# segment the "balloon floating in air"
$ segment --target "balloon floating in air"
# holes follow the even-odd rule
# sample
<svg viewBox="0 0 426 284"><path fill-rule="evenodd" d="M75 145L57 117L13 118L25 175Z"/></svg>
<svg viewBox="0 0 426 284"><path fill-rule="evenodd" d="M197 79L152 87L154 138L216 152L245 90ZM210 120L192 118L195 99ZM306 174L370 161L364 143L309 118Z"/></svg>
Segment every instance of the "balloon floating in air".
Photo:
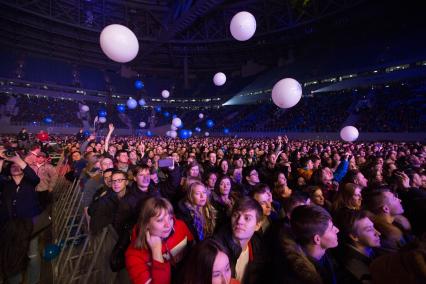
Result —
<svg viewBox="0 0 426 284"><path fill-rule="evenodd" d="M100 35L100 42L101 48L107 57L116 62L121 63L126 63L131 61L137 56L139 49L139 45L138 40L133 32L128 28L122 25L117 24L113 24L108 26L103 29Z"/></svg>
<svg viewBox="0 0 426 284"><path fill-rule="evenodd" d="M162 97L164 98L168 98L170 96L170 92L167 90L163 90L161 93Z"/></svg>
<svg viewBox="0 0 426 284"><path fill-rule="evenodd" d="M136 108L138 104L136 100L131 97L127 100L127 102L126 103L128 108L130 109L134 109Z"/></svg>
<svg viewBox="0 0 426 284"><path fill-rule="evenodd" d="M279 107L284 109L293 107L300 101L302 94L302 89L300 83L295 80L291 78L286 78L277 82L274 86L272 90L272 99L275 105Z"/></svg>
<svg viewBox="0 0 426 284"><path fill-rule="evenodd" d="M353 126L346 126L342 128L340 132L340 136L342 139L343 140L347 142L352 142L356 140L359 136L359 131Z"/></svg>
<svg viewBox="0 0 426 284"><path fill-rule="evenodd" d="M250 13L245 11L243 11L234 15L230 23L230 31L232 35L236 40L241 41L245 41L250 39L254 34L256 30L256 20L254 16Z"/></svg>
<svg viewBox="0 0 426 284"><path fill-rule="evenodd" d="M213 81L216 86L221 86L225 84L226 80L226 75L223 73L221 72L219 72L215 74L213 78Z"/></svg>

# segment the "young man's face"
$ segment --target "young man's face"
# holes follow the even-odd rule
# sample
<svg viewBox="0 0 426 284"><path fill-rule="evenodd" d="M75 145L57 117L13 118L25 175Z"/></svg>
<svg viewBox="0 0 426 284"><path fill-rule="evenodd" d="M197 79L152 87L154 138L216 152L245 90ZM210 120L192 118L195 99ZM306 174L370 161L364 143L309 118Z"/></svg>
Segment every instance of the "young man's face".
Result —
<svg viewBox="0 0 426 284"><path fill-rule="evenodd" d="M139 171L134 179L136 182L138 187L142 188L146 188L149 186L151 178L149 169L144 169Z"/></svg>
<svg viewBox="0 0 426 284"><path fill-rule="evenodd" d="M217 159L216 156L216 154L214 153L210 153L209 156L209 160L211 164L215 164Z"/></svg>
<svg viewBox="0 0 426 284"><path fill-rule="evenodd" d="M364 217L366 218L361 219L356 222L355 223L355 230L356 234L355 236L351 236L354 240L354 241L358 242L362 245L369 247L380 247L381 243L380 242L380 233L374 228L374 224L368 217Z"/></svg>
<svg viewBox="0 0 426 284"><path fill-rule="evenodd" d="M338 243L338 239L337 234L339 232L338 228L334 226L332 221L330 219L329 222L328 226L326 230L322 236L320 236L320 244L323 249L327 249L337 247Z"/></svg>
<svg viewBox="0 0 426 284"><path fill-rule="evenodd" d="M111 179L112 184L112 188L115 193L119 193L123 191L126 187L128 182L124 175L120 173L118 173L113 175L112 176L112 181Z"/></svg>
<svg viewBox="0 0 426 284"><path fill-rule="evenodd" d="M249 183L254 184L260 183L259 182L259 178L258 174L256 170L253 170L249 173L251 174L247 177L246 177Z"/></svg>
<svg viewBox="0 0 426 284"><path fill-rule="evenodd" d="M231 220L233 236L236 240L247 240L251 238L256 230L259 230L260 224L256 218L256 210L249 210L243 211L238 211L233 213Z"/></svg>
<svg viewBox="0 0 426 284"><path fill-rule="evenodd" d="M360 171L358 174L357 172L356 179L356 183L361 186L363 187L367 187L368 185L368 181L365 177Z"/></svg>
<svg viewBox="0 0 426 284"><path fill-rule="evenodd" d="M112 176L112 172L107 172L103 174L103 177L105 185L109 188L113 187L112 186L112 182L111 180Z"/></svg>
<svg viewBox="0 0 426 284"><path fill-rule="evenodd" d="M127 153L125 152L121 152L117 158L117 161L121 163L125 163L124 164L128 163L129 157Z"/></svg>
<svg viewBox="0 0 426 284"><path fill-rule="evenodd" d="M394 195L394 193L388 192L384 192L384 194L386 197L386 205L387 205L389 209L389 213L393 216L398 215L400 215L404 213L404 210L402 206L401 201L399 198Z"/></svg>

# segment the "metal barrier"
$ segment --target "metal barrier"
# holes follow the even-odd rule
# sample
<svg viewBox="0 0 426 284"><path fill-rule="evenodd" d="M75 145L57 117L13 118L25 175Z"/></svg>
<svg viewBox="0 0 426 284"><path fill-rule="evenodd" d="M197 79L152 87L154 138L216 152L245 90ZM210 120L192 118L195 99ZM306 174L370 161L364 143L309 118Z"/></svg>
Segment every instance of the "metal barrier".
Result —
<svg viewBox="0 0 426 284"><path fill-rule="evenodd" d="M83 210L82 202L83 192L80 186L80 181L76 179L67 186L58 187L52 214L54 240L61 248L59 255L53 262L53 275L54 283L68 284L75 283L114 283L117 274L111 271L107 262L109 258L105 258L105 251L111 250L113 246L111 239L113 235L112 229L109 227L104 228L100 234L94 236L89 233Z"/></svg>

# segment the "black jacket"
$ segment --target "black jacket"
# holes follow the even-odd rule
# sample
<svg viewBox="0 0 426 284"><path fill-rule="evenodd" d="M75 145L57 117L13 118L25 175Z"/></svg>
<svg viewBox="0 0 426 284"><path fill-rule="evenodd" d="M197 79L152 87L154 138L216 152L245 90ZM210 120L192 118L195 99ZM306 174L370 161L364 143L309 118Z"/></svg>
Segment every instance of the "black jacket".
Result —
<svg viewBox="0 0 426 284"><path fill-rule="evenodd" d="M27 132L24 132L20 131L17 136L17 140L20 141L27 141L29 140L29 136Z"/></svg>
<svg viewBox="0 0 426 284"><path fill-rule="evenodd" d="M160 196L159 192L149 187L147 193L139 190L136 183L133 183L126 194L122 199L119 204L114 222L114 227L121 231L124 230L130 231L136 223L138 218L139 214L144 202L149 198L155 196Z"/></svg>
<svg viewBox="0 0 426 284"><path fill-rule="evenodd" d="M88 212L90 216L90 232L94 235L100 233L103 228L109 225L114 223L115 217L118 210L119 203L120 201L114 191L110 189L110 190L105 191L98 197L96 195L93 201L88 208Z"/></svg>
<svg viewBox="0 0 426 284"><path fill-rule="evenodd" d="M336 273L335 263L332 257L326 252L324 256L318 261L313 259L306 254L303 250L295 241L292 235L289 233L282 236L280 241L281 249L278 253L281 258L281 269L275 273L274 281L271 283L295 283L318 284L322 283L327 284L335 284L339 278Z"/></svg>
<svg viewBox="0 0 426 284"><path fill-rule="evenodd" d="M250 256L241 284L270 283L270 275L267 275L268 257L260 236L255 232L249 242ZM223 227L214 237L225 249L228 256L232 272L232 277L236 278L236 267L237 261L242 252L242 249L239 244L233 240L231 226L229 223Z"/></svg>
<svg viewBox="0 0 426 284"><path fill-rule="evenodd" d="M1 200L0 205L1 209L0 210L5 216L0 216L2 223L13 218L32 218L38 215L42 212L38 199L36 191L36 187L40 181L39 178L31 167L27 165L23 170L24 177L18 186L11 177L6 177L0 180Z"/></svg>

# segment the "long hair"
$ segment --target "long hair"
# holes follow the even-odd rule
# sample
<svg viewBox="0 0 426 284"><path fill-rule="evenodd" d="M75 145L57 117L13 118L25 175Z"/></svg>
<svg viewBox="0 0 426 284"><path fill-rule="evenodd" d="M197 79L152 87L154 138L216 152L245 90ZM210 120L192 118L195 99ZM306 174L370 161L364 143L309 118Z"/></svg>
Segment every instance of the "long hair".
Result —
<svg viewBox="0 0 426 284"><path fill-rule="evenodd" d="M335 211L345 207L350 208L355 207L352 203L352 198L355 193L356 188L360 188L360 186L356 184L352 183L346 183L337 193L336 198L334 201L332 205L332 211L335 212Z"/></svg>
<svg viewBox="0 0 426 284"><path fill-rule="evenodd" d="M151 219L152 218L160 215L164 210L171 215L174 214L172 205L167 199L159 197L151 197L144 202L144 206L142 206L139 216L137 224L137 236L135 242L135 247L140 249L144 248L148 248L146 240L146 235L147 227Z"/></svg>
<svg viewBox="0 0 426 284"><path fill-rule="evenodd" d="M195 214L201 213L201 217L203 218L204 224L204 230L207 236L211 236L213 233L215 228L216 222L216 211L212 205L210 203L208 197L205 206L204 205L198 213L196 209L195 209L193 197L192 196L194 191L197 186L201 186L205 188L206 188L204 184L200 182L196 181L197 182L192 183L187 192L187 195L186 200L187 198L186 206Z"/></svg>
<svg viewBox="0 0 426 284"><path fill-rule="evenodd" d="M184 271L182 283L189 284L200 284L211 283L212 279L213 267L216 256L221 252L225 253L225 250L219 243L212 239L206 239L195 246L192 250L188 260Z"/></svg>

